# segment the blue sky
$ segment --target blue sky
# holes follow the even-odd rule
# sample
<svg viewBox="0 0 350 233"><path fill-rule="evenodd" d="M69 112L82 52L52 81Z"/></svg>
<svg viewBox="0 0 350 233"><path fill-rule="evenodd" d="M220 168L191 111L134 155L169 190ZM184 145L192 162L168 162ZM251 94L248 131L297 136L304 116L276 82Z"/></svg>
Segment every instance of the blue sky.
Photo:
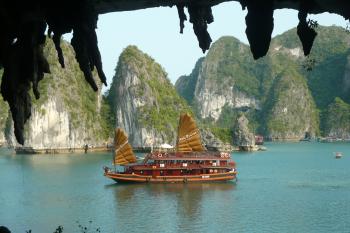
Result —
<svg viewBox="0 0 350 233"><path fill-rule="evenodd" d="M193 32L192 25L186 20L185 25L184 34L179 34L179 22L176 7L161 7L135 11L111 13L99 16L97 33L101 55L102 55L103 67L108 80L108 84L110 85L119 56L123 49L129 45L135 45L144 52L154 58L157 62L161 64L168 74L168 77L174 84L179 76L191 73L197 59L204 55L198 45L198 41ZM214 22L207 26L213 42L222 36L228 35L233 36L248 44L245 33L245 16L247 12L243 11L239 3L235 2L227 2L213 7ZM274 26L273 36L280 34L298 25L297 11L293 10L277 10L274 14ZM309 18L316 20L322 25L337 25L345 27L346 23L343 17L332 14L323 14L319 15L310 15ZM69 35L64 37L69 39Z"/></svg>

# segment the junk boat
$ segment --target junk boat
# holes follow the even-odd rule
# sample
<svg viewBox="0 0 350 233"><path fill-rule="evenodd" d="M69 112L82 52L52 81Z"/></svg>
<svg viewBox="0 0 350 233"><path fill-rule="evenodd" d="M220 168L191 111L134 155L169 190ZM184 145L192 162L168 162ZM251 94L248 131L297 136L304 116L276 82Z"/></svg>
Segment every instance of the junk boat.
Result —
<svg viewBox="0 0 350 233"><path fill-rule="evenodd" d="M202 146L200 133L194 121L190 115L186 113L181 115L179 120L177 144L175 150L171 151L154 151L147 154L142 162L138 163L131 146L125 133L122 129L117 128L115 132L115 147L113 163L115 168L104 167L104 175L112 179L117 182L139 182L160 183L199 182L236 180L237 171L235 162L231 161L229 153L217 151L208 151ZM117 166L123 166L123 171L118 171Z"/></svg>

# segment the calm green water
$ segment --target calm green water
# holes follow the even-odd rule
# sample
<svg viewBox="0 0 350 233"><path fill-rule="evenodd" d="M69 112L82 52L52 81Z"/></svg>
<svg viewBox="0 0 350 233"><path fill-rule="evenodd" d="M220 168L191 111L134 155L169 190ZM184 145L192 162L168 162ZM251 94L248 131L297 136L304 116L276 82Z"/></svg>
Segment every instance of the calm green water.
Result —
<svg viewBox="0 0 350 233"><path fill-rule="evenodd" d="M9 151L0 148L0 225L6 225L14 232L24 232L31 228L33 233L42 232L53 232L59 224L64 226L64 232L79 232L79 224L86 226L93 233L98 226L104 232L258 232L350 232L350 144L302 143L267 144L268 151L252 153L235 153L234 158L238 165L239 174L237 183L177 184L153 184L119 185L102 176L102 166L111 164L111 155L107 154L30 156L26 155L11 155ZM342 159L334 159L334 151L342 151L344 155Z"/></svg>

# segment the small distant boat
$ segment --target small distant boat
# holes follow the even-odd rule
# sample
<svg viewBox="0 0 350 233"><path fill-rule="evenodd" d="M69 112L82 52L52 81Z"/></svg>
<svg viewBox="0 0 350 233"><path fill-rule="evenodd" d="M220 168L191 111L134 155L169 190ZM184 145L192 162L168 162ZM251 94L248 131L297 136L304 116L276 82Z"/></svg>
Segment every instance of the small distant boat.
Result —
<svg viewBox="0 0 350 233"><path fill-rule="evenodd" d="M261 135L255 135L255 145L263 145L264 143L264 137Z"/></svg>
<svg viewBox="0 0 350 233"><path fill-rule="evenodd" d="M336 159L340 159L342 157L342 153L340 152L335 152L335 157Z"/></svg>

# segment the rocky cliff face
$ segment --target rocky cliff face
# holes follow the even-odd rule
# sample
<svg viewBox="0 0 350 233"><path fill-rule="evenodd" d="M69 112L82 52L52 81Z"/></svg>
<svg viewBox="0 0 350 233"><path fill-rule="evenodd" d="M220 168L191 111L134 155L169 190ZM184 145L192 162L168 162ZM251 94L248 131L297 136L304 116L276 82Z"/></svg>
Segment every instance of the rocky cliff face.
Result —
<svg viewBox="0 0 350 233"><path fill-rule="evenodd" d="M0 97L0 145L6 144L5 143L5 133L6 122L8 114L8 109L9 111L8 105L4 102L2 97ZM1 79L3 71L0 68L0 82L1 84Z"/></svg>
<svg viewBox="0 0 350 233"><path fill-rule="evenodd" d="M197 116L206 123L225 128L235 126L229 122L234 122L238 115L243 112L249 120L249 127L258 133L272 138L291 139L298 139L303 138L306 132L315 135L319 134L319 111L325 111L328 105L333 102L335 97L339 96L346 102L350 103L350 77L350 53L347 49L350 43L350 35L344 29L337 27L325 27L319 26L317 30L318 34L312 52L308 57L304 57L302 47L295 28L272 39L270 48L267 56L256 61L249 55L249 47L232 37L224 37L215 42L202 62L194 70L191 75L182 77L176 84L178 92L188 100L194 106ZM189 88L194 93L191 99ZM194 81L195 85L185 85Z"/></svg>
<svg viewBox="0 0 350 233"><path fill-rule="evenodd" d="M313 137L318 134L319 125L318 114L315 104L306 83L306 80L291 69L282 73L276 78L273 86L272 86L269 100L265 106L264 113L267 115L265 119L266 125L266 136L271 139L294 139L298 140L304 137L306 132L307 132Z"/></svg>
<svg viewBox="0 0 350 233"><path fill-rule="evenodd" d="M62 48L65 55L65 69L61 68L56 58L57 54L52 41L48 39L44 48L44 52L50 64L51 74L45 76L39 85L39 90L41 94L40 100L34 101L31 116L25 126L25 142L24 147L29 147L35 149L81 148L86 144L90 144L96 146L100 146L105 144L108 134L102 127L100 122L103 121L100 114L101 98L100 92L94 92L86 82L77 62L73 59L75 55L70 45L66 42L62 43ZM19 146L14 139L13 130L8 128L7 143L15 147ZM7 124L11 127L12 124Z"/></svg>
<svg viewBox="0 0 350 233"><path fill-rule="evenodd" d="M201 71L202 65L205 57L201 57L196 63L194 68L189 76L185 75L179 77L175 84L175 87L177 91L187 102L191 104L194 98L194 91L196 87L199 75Z"/></svg>
<svg viewBox="0 0 350 233"><path fill-rule="evenodd" d="M201 137L203 145L208 147L222 148L223 146L223 142L214 135L210 130L211 129L200 129Z"/></svg>
<svg viewBox="0 0 350 233"><path fill-rule="evenodd" d="M152 58L142 52L135 46L128 46L120 56L111 88L109 92L108 98L115 116L115 126L123 128L129 136L129 142L135 147L139 147L157 145L164 143L175 144L178 121L181 112L191 112L191 110L183 99L179 96L167 77L165 72L160 65L155 62Z"/></svg>
<svg viewBox="0 0 350 233"><path fill-rule="evenodd" d="M247 118L242 114L238 119L237 117L237 121L233 130L233 144L240 147L250 147L255 145L255 139L254 135L249 129L248 124L249 122Z"/></svg>
<svg viewBox="0 0 350 233"><path fill-rule="evenodd" d="M197 62L196 66L191 75L180 79L176 83L176 88L180 94L192 92L194 94L192 100L190 95L184 97L192 102L199 118L204 119L208 118L214 121L218 120L225 105L231 108L245 108L260 109L260 101L256 98L258 86L254 76L248 65L253 61L252 57L248 56L250 48L232 37L223 37L215 42L202 62ZM185 82L192 83L196 83L188 87Z"/></svg>

